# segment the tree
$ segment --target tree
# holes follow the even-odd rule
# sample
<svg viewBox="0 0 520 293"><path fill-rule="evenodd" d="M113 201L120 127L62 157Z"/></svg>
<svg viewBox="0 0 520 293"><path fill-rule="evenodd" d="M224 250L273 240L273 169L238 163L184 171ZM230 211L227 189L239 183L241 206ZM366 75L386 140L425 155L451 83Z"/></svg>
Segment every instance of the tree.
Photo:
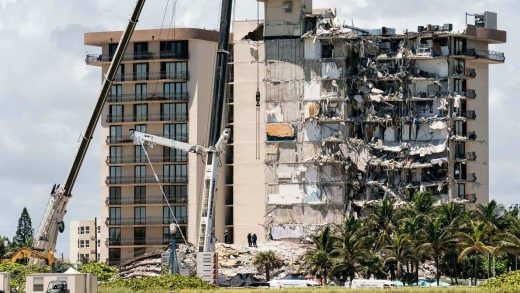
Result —
<svg viewBox="0 0 520 293"><path fill-rule="evenodd" d="M270 273L274 270L281 268L283 265L283 261L276 255L274 251L270 250L269 251L261 252L257 253L253 259L253 263L259 272L265 272L266 277L266 281L270 281Z"/></svg>
<svg viewBox="0 0 520 293"><path fill-rule="evenodd" d="M333 244L333 239L330 227L326 225L318 234L312 237L313 247L307 251L304 257L304 265L306 266L310 273L319 278L323 278L325 284L327 284L328 275L332 266L332 260L331 253L334 249Z"/></svg>
<svg viewBox="0 0 520 293"><path fill-rule="evenodd" d="M390 264L395 267L395 277L396 277L404 281L403 274L403 265L408 262L412 253L411 248L409 235L403 233L403 234L391 234L390 244L385 248L385 252L386 256L384 263L386 264Z"/></svg>
<svg viewBox="0 0 520 293"><path fill-rule="evenodd" d="M344 223L343 225L338 227L337 232L338 236L334 237L334 250L330 253L334 257L332 271L334 275L345 276L349 278L349 286L350 288L356 273L360 266L360 262L366 257L367 253L366 253L364 237L358 233L360 225L358 220L353 217L349 217Z"/></svg>
<svg viewBox="0 0 520 293"><path fill-rule="evenodd" d="M383 200L371 206L372 212L368 217L367 220L373 235L377 235L375 238L375 248L378 249L384 246L389 240L391 234L395 231L396 215L394 205L396 200L390 197L385 197Z"/></svg>
<svg viewBox="0 0 520 293"><path fill-rule="evenodd" d="M493 254L495 248L485 243L481 240L485 237L486 223L479 221L477 222L471 221L471 229L470 233L460 232L457 235L460 241L460 246L462 247L462 251L459 255L458 260L459 262L463 260L473 253L475 255L474 266L474 276L475 284L476 286L477 272L477 263L479 254Z"/></svg>
<svg viewBox="0 0 520 293"><path fill-rule="evenodd" d="M0 236L0 257L4 256L4 255L8 252L10 243L9 238L4 236Z"/></svg>
<svg viewBox="0 0 520 293"><path fill-rule="evenodd" d="M18 225L17 227L16 234L13 240L19 245L24 246L32 246L33 236L34 231L32 227L32 224L31 219L27 210L28 209L24 207L24 208L20 217L18 221Z"/></svg>
<svg viewBox="0 0 520 293"><path fill-rule="evenodd" d="M425 242L423 245L424 248L428 249L431 253L433 257L436 269L436 276L437 286L439 286L440 272L440 261L446 249L456 242L451 233L446 226L443 226L441 217L428 222L425 228Z"/></svg>

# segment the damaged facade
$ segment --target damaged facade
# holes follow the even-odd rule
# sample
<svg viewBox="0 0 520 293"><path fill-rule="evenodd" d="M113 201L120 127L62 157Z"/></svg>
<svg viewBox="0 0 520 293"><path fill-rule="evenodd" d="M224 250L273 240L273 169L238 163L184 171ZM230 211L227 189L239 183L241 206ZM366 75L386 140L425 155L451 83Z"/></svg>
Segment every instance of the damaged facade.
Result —
<svg viewBox="0 0 520 293"><path fill-rule="evenodd" d="M277 240L301 240L324 224L341 221L348 207L360 212L367 202L391 196L403 201L409 200L416 191L428 191L438 196L441 201L458 201L470 204L488 201L488 68L490 64L503 63L505 59L503 53L488 51L488 44L505 43L507 33L496 29L496 22L468 25L462 33L453 32L451 25L418 27L418 32L395 33L395 29L365 30L338 24L334 9L312 9L312 1L265 0L265 23L258 25L254 22L236 22L234 41L234 126L234 233L236 242L243 242L248 232L255 232L263 238ZM259 89L262 97L259 108L254 105L257 79L261 81ZM259 161L253 154L260 146L261 152ZM262 119L254 123L255 111ZM260 135L253 133L255 128L260 129Z"/></svg>

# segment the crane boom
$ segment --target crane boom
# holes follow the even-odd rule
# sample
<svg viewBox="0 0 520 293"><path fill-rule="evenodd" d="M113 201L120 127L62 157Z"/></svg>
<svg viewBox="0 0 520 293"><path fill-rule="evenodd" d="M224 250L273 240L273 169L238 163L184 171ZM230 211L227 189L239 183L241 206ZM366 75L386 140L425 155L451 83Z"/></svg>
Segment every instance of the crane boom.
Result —
<svg viewBox="0 0 520 293"><path fill-rule="evenodd" d="M58 185L54 185L51 192L51 196L45 211L36 236L34 245L34 249L42 251L46 253L55 250L58 232L63 232L64 228L63 220L71 193L90 143L93 137L94 132L109 93L117 71L135 28L146 0L137 0L135 7L128 24L122 35L107 73L103 82L100 94L82 139L73 163L66 180L63 186Z"/></svg>
<svg viewBox="0 0 520 293"><path fill-rule="evenodd" d="M136 131L131 132L131 137L135 145L140 145L147 144L153 147L155 145L159 145L180 150L186 152L188 152L200 154L204 154L206 150L203 146L197 145L193 145L186 143L154 135L140 132Z"/></svg>

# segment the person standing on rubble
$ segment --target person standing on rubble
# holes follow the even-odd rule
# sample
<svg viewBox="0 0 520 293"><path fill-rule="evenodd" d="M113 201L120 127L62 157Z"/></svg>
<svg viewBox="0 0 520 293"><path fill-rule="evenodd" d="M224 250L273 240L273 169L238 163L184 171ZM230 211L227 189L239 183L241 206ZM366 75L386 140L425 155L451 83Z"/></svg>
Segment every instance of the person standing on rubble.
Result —
<svg viewBox="0 0 520 293"><path fill-rule="evenodd" d="M257 237L256 233L253 233L251 237L253 247L257 247Z"/></svg>
<svg viewBox="0 0 520 293"><path fill-rule="evenodd" d="M251 233L248 233L247 238L248 242L248 246L251 247L252 247L252 237Z"/></svg>

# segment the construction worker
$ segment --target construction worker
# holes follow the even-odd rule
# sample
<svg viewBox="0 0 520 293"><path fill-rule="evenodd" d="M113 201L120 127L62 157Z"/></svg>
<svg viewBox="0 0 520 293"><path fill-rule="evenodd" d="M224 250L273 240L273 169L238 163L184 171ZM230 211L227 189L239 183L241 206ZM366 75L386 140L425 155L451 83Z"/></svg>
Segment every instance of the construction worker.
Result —
<svg viewBox="0 0 520 293"><path fill-rule="evenodd" d="M257 236L254 232L251 237L251 239L253 247L257 247Z"/></svg>
<svg viewBox="0 0 520 293"><path fill-rule="evenodd" d="M251 247L252 247L252 237L251 233L248 233L247 238L248 242L248 246Z"/></svg>

